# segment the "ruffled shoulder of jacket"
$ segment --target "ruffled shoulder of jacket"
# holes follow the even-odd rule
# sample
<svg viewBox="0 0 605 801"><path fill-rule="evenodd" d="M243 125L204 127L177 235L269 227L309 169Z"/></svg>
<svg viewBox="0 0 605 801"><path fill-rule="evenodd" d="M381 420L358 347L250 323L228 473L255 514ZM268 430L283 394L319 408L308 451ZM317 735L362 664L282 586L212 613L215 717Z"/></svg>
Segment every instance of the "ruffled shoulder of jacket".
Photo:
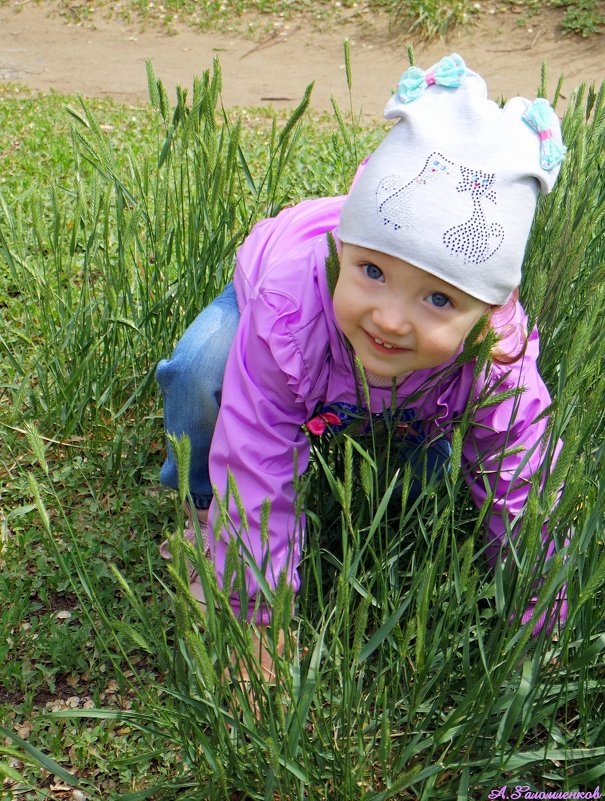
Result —
<svg viewBox="0 0 605 801"><path fill-rule="evenodd" d="M494 314L491 321L492 327L499 339L494 350L489 370L485 378L485 383L492 385L496 384L504 389L510 389L524 385L524 379L537 371L537 362L540 350L539 336L536 326L528 332L528 318L521 304L517 301L514 305L506 306Z"/></svg>
<svg viewBox="0 0 605 801"><path fill-rule="evenodd" d="M324 285L320 271L324 269L327 244L319 238L312 249L275 264L255 290L254 295L249 298L242 313L243 324L237 335L246 338L245 347L249 369L255 371L261 385L266 374L268 356L284 379L289 391L297 402L313 408L326 384L331 360L331 313L325 309ZM260 341L260 348L254 343L257 337Z"/></svg>
<svg viewBox="0 0 605 801"><path fill-rule="evenodd" d="M314 240L337 227L344 198L343 196L307 200L283 210L274 218L265 219L256 224L238 251L234 281L240 308L260 289L269 274L299 256L308 252Z"/></svg>
<svg viewBox="0 0 605 801"><path fill-rule="evenodd" d="M475 421L493 430L504 431L512 427L526 426L542 414L551 402L550 394L539 372L538 361L540 350L539 334L536 327L526 333L527 317L520 304L516 304L515 313L501 324L502 335L488 371L480 376L473 389L473 399L483 399L474 417ZM498 395L503 396L499 402Z"/></svg>

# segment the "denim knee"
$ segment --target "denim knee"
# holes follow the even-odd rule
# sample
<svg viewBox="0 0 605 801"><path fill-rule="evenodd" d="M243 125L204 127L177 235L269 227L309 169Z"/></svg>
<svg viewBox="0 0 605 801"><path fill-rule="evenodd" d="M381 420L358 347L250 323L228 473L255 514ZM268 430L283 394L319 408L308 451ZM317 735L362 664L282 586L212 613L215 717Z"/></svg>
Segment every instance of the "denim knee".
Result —
<svg viewBox="0 0 605 801"><path fill-rule="evenodd" d="M177 344L172 357L161 361L156 372L156 378L162 392L164 403L164 426L167 433L177 437L188 435L191 445L190 489L195 505L207 509L213 496L208 469L209 451L220 406L225 366L239 320L239 313L233 285L228 285L222 294L205 309L191 324ZM178 470L172 449L168 443L166 460L160 472L160 482L166 486L178 489Z"/></svg>

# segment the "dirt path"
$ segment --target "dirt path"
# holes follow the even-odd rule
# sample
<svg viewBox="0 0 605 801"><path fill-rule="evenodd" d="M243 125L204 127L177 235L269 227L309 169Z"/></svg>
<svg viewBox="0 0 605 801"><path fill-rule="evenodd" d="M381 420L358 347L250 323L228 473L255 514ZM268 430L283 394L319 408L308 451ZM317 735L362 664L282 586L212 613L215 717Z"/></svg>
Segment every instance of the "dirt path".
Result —
<svg viewBox="0 0 605 801"><path fill-rule="evenodd" d="M343 62L343 38L351 40L354 106L368 119L380 117L391 87L407 64L405 48L411 37L393 35L384 16L366 12L353 14L344 8L342 19L321 32L295 19L262 43L223 33L201 34L181 26L173 36L96 15L93 28L65 22L53 3L16 2L0 7L0 81L19 82L40 91L54 90L91 96L108 95L133 104L147 100L144 62L148 57L172 96L177 83L189 88L194 74L200 75L218 56L223 72L223 102L228 106L274 105L293 108L309 82L315 81L312 105L318 109L329 109L331 95L348 108L348 99ZM582 80L601 82L605 77L605 35L584 39L571 35L563 36L558 29L559 13L550 11L528 26L517 26L517 16L486 12L478 26L453 35L448 41L425 44L413 40L417 62L425 67L452 50L462 53L468 65L486 76L491 96L535 95L542 61L546 58L551 94L560 74L565 75L564 97Z"/></svg>

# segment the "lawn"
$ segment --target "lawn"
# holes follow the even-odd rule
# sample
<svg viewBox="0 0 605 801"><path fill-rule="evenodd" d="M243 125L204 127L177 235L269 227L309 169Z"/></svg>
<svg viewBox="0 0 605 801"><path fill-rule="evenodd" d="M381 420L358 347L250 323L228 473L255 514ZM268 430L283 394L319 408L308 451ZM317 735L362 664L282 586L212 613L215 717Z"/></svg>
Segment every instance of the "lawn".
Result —
<svg viewBox="0 0 605 801"><path fill-rule="evenodd" d="M418 500L407 504L407 480L382 462L389 435L377 432L358 447L345 435L315 449L312 466L299 488L310 521L303 568L304 588L292 618L290 589L280 585L274 596L273 642L286 632L286 659L278 659L275 687L253 674L250 689L239 685L231 655L250 663L249 631L232 616L203 561L174 540L178 557L171 569L158 557L158 543L183 529L182 500L158 489L164 442L154 370L196 313L230 278L235 251L253 222L305 197L344 192L360 159L380 140L381 131L361 129L343 113L318 118L307 109L307 96L289 118L254 109L227 116L218 111L219 67L173 101L149 67L150 105L145 108L4 89L0 102L0 301L3 311L0 325L1 525L0 764L6 798L180 799L484 799L495 788L527 785L540 792L593 791L605 776L604 411L605 381L604 90L580 89L568 104L563 127L569 150L556 191L542 201L527 254L521 300L542 334L541 370L554 398L551 429L566 442L553 479L532 494L515 555L492 574L482 558L481 511L470 505L455 446L451 472L443 491L427 485ZM570 600L569 624L552 638L515 624L531 593L539 532L546 517L564 556L544 566L538 609L550 609L565 582ZM185 554L197 561L215 606L204 616L184 589ZM552 500L565 483L556 513Z"/></svg>

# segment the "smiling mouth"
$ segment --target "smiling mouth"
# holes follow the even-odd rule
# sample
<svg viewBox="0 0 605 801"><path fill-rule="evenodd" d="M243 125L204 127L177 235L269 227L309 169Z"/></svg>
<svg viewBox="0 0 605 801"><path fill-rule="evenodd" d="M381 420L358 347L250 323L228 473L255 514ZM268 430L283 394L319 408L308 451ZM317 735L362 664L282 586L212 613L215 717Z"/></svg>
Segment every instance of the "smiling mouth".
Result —
<svg viewBox="0 0 605 801"><path fill-rule="evenodd" d="M394 346L379 339L374 337L374 341L378 344L388 349L390 349L394 348Z"/></svg>
<svg viewBox="0 0 605 801"><path fill-rule="evenodd" d="M396 353L401 352L406 352L410 350L409 348L402 348L398 347L379 338L367 332L365 332L370 340L376 347L382 351L384 350L391 351Z"/></svg>

